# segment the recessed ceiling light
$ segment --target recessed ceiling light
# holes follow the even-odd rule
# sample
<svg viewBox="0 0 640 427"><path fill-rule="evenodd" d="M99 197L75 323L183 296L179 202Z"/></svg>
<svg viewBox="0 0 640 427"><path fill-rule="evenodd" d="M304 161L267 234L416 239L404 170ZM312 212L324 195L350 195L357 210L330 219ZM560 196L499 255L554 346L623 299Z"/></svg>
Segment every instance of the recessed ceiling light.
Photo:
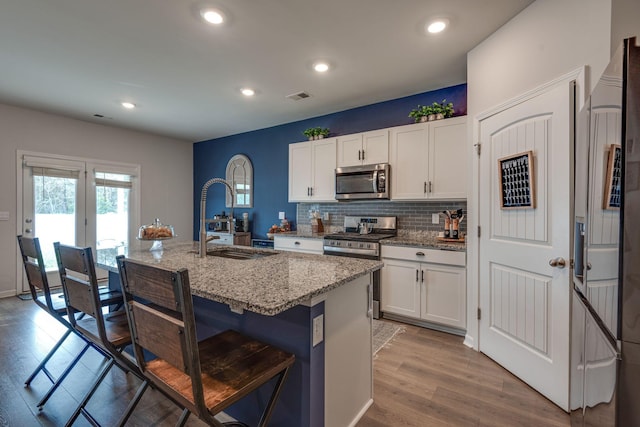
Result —
<svg viewBox="0 0 640 427"><path fill-rule="evenodd" d="M224 21L224 17L220 11L213 9L202 9L201 14L202 18L209 23L216 25L222 24Z"/></svg>
<svg viewBox="0 0 640 427"><path fill-rule="evenodd" d="M123 102L121 103L122 107L123 107L127 109L133 109L137 106L136 105L130 102Z"/></svg>
<svg viewBox="0 0 640 427"><path fill-rule="evenodd" d="M242 88L241 91L242 94L248 97L254 96L256 91L250 88Z"/></svg>
<svg viewBox="0 0 640 427"><path fill-rule="evenodd" d="M318 62L314 64L313 67L316 72L323 73L329 70L329 64L325 62Z"/></svg>
<svg viewBox="0 0 640 427"><path fill-rule="evenodd" d="M433 34L442 32L448 25L448 20L444 19L437 19L427 24L427 28L426 26L428 32Z"/></svg>

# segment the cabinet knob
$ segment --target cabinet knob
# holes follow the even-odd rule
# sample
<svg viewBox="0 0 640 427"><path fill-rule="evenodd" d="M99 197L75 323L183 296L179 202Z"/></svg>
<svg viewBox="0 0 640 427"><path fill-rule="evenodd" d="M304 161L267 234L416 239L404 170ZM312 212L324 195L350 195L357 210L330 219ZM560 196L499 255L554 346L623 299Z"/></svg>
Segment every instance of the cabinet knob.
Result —
<svg viewBox="0 0 640 427"><path fill-rule="evenodd" d="M423 252L416 252L416 256L425 256L425 253Z"/></svg>
<svg viewBox="0 0 640 427"><path fill-rule="evenodd" d="M294 244L296 245L300 245L300 242L299 241L295 241Z"/></svg>

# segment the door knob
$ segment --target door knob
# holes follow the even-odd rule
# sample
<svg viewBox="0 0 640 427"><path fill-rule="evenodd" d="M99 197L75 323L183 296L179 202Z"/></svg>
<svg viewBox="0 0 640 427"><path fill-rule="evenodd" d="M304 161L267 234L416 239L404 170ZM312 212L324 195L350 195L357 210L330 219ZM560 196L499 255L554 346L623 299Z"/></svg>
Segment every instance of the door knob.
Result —
<svg viewBox="0 0 640 427"><path fill-rule="evenodd" d="M553 267L561 268L561 269L565 267L566 263L566 262L562 257L558 257L553 259L552 258L549 262L549 265Z"/></svg>
<svg viewBox="0 0 640 427"><path fill-rule="evenodd" d="M31 233L32 231L32 229L28 228L26 228L25 231L25 233Z"/></svg>

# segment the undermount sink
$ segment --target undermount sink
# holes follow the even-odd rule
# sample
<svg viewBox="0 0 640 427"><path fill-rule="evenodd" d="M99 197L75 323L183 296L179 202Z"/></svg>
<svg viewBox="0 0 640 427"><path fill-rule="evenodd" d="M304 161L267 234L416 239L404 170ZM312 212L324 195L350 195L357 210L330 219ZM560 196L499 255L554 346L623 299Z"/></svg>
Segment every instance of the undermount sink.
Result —
<svg viewBox="0 0 640 427"><path fill-rule="evenodd" d="M253 260L263 258L269 256L276 255L278 252L253 252L245 251L234 249L218 249L214 250L208 250L207 255L239 260Z"/></svg>

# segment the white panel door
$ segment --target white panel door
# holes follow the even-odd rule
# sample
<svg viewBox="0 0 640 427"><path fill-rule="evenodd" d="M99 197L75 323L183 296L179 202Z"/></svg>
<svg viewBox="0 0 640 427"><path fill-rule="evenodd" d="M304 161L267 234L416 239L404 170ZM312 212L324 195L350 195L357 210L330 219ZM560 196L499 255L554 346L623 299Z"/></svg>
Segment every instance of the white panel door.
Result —
<svg viewBox="0 0 640 427"><path fill-rule="evenodd" d="M570 157L572 129L571 92L568 84L559 84L534 97L480 121L482 152L480 159L480 193L479 197L481 234L479 242L480 266L480 306L481 312L479 349L562 408L568 411L569 369L570 277L571 199ZM501 210L498 158L533 150L536 208ZM550 260L561 258L567 263L565 268L550 266Z"/></svg>

